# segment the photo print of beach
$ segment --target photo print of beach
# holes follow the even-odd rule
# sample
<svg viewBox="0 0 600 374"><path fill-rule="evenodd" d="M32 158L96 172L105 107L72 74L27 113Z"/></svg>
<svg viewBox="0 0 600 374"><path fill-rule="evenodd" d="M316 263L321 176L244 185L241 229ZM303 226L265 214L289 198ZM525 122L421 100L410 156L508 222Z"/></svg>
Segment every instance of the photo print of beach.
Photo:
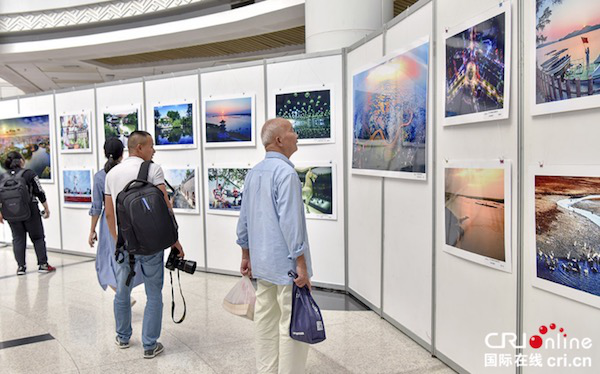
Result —
<svg viewBox="0 0 600 374"><path fill-rule="evenodd" d="M173 148L194 146L193 106L193 103L185 103L185 104L154 106L154 131L155 144L157 148Z"/></svg>
<svg viewBox="0 0 600 374"><path fill-rule="evenodd" d="M207 182L208 186L206 190L208 207L207 213L234 215L238 215L241 208L244 183L246 176L250 169L249 167L209 167L207 171Z"/></svg>
<svg viewBox="0 0 600 374"><path fill-rule="evenodd" d="M60 116L61 140L61 153L87 153L91 152L91 115L88 113L79 113L77 114L68 114Z"/></svg>
<svg viewBox="0 0 600 374"><path fill-rule="evenodd" d="M296 165L295 169L300 179L302 186L302 196L306 218L335 219L334 202L334 185L335 177L334 172L335 168L330 164L304 166Z"/></svg>
<svg viewBox="0 0 600 374"><path fill-rule="evenodd" d="M197 190L196 168L164 168L165 183L167 188L167 192L172 205L175 212L198 213Z"/></svg>
<svg viewBox="0 0 600 374"><path fill-rule="evenodd" d="M51 159L49 115L34 116L0 119L0 171L5 172L3 164L9 152L14 151L19 152L25 160L25 168L32 169L42 181L51 181Z"/></svg>
<svg viewBox="0 0 600 374"><path fill-rule="evenodd" d="M398 54L386 58L381 62L353 76L353 128L352 151L352 172L358 174L402 178L425 179L426 175L427 108L429 68L429 42L419 41L416 46Z"/></svg>
<svg viewBox="0 0 600 374"><path fill-rule="evenodd" d="M275 103L276 117L280 117L289 120L298 136L298 143L309 143L328 142L332 141L331 126L331 97L330 90L326 89L311 91L302 91L278 94L275 95Z"/></svg>
<svg viewBox="0 0 600 374"><path fill-rule="evenodd" d="M536 0L535 33L535 103L534 114L542 114L600 106L600 2L585 0Z"/></svg>
<svg viewBox="0 0 600 374"><path fill-rule="evenodd" d="M558 286L561 294L585 302L585 296L595 301L597 307L600 307L600 246L600 177L544 175L535 175L535 223L536 233L535 248L536 284L551 291L556 289L548 286Z"/></svg>
<svg viewBox="0 0 600 374"><path fill-rule="evenodd" d="M92 188L93 174L92 170L83 169L85 170L63 170L63 200L65 207L77 207L88 208L92 202Z"/></svg>
<svg viewBox="0 0 600 374"><path fill-rule="evenodd" d="M455 255L481 264L509 272L511 271L510 250L510 241L508 233L510 229L509 188L507 169L497 161L496 163L465 165L461 167L458 163L450 164L445 169L445 250Z"/></svg>
<svg viewBox="0 0 600 374"><path fill-rule="evenodd" d="M104 111L103 115L104 123L104 129L105 139L115 137L122 141L123 145L127 150L127 142L130 134L139 129L139 108L135 107L129 107L131 108L124 109L110 108Z"/></svg>
<svg viewBox="0 0 600 374"><path fill-rule="evenodd" d="M510 52L510 40L507 36L507 30L510 30L510 12L504 8L510 8L510 3L460 25L448 31L445 43L445 67L446 71L445 86L446 97L445 104L445 124L449 125L469 123L508 117L508 89Z"/></svg>
<svg viewBox="0 0 600 374"><path fill-rule="evenodd" d="M205 124L205 138L207 147L249 146L255 145L254 134L254 100L253 96L247 96L245 97L239 97L219 99L209 99L204 102Z"/></svg>

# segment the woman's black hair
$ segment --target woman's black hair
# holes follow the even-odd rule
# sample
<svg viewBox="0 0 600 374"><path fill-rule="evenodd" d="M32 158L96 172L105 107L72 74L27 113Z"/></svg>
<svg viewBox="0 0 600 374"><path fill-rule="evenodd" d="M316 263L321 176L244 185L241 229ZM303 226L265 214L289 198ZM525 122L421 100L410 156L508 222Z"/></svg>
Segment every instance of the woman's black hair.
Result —
<svg viewBox="0 0 600 374"><path fill-rule="evenodd" d="M7 170L15 170L19 168L20 168L23 157L20 153L15 151L10 151L12 152L9 152L5 160L4 161L4 168Z"/></svg>
<svg viewBox="0 0 600 374"><path fill-rule="evenodd" d="M119 163L119 160L123 154L124 147L122 143L119 139L115 137L111 137L105 141L104 147L104 151L105 155L108 160L104 167L105 172L107 173L115 166Z"/></svg>

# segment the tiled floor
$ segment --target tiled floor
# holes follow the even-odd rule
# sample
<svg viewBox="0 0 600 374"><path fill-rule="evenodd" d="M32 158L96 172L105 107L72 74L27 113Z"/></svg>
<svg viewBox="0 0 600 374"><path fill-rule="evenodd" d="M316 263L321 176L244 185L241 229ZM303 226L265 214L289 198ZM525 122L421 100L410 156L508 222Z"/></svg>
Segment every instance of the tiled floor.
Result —
<svg viewBox="0 0 600 374"><path fill-rule="evenodd" d="M142 286L135 289L132 295L139 301L133 308L133 335L131 349L119 350L114 345L113 293L109 290L105 292L98 286L93 259L49 252L50 263L60 268L54 274L37 274L33 252L28 250L29 273L24 276L15 276L16 266L10 247L0 249L0 373L254 373L253 326L251 322L228 314L221 307L222 298L238 279L232 277L198 272L195 276L182 274L182 285L188 308L187 319L178 326L170 320L170 287L167 279L164 289L164 317L161 341L165 347L165 352L153 360L143 360L140 335L145 296ZM447 374L454 372L392 326L351 298L336 293L324 292L318 294L317 299L322 308L327 331L327 340L310 348L307 373L424 373ZM55 339L2 349L2 342L50 333Z"/></svg>

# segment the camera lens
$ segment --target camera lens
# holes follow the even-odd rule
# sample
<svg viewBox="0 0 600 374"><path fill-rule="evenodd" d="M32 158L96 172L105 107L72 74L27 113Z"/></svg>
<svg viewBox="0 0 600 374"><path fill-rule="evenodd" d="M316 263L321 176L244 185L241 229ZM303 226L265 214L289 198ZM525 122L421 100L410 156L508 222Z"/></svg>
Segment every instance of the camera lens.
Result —
<svg viewBox="0 0 600 374"><path fill-rule="evenodd" d="M190 274L194 274L197 265L195 261L186 260L182 260L179 265L181 265L180 270Z"/></svg>

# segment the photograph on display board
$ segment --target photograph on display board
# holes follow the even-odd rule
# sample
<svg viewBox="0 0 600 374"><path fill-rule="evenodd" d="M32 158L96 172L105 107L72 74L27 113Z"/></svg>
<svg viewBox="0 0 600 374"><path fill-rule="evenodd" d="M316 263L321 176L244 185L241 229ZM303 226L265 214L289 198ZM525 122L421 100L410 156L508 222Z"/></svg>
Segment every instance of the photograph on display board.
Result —
<svg viewBox="0 0 600 374"><path fill-rule="evenodd" d="M600 306L600 177L545 175L535 175L535 224L536 232L535 249L536 283L552 291L558 286L562 289L560 293L566 296L572 296L576 299L583 297L595 300L596 306Z"/></svg>
<svg viewBox="0 0 600 374"><path fill-rule="evenodd" d="M3 163L9 152L14 151L19 152L25 160L25 168L31 169L37 174L41 181L52 181L51 166L50 132L49 115L40 115L38 116L32 116L4 119L0 119L0 171L5 172Z"/></svg>
<svg viewBox="0 0 600 374"><path fill-rule="evenodd" d="M534 114L541 114L600 106L600 2L585 0L536 0L535 39L535 107Z"/></svg>
<svg viewBox="0 0 600 374"><path fill-rule="evenodd" d="M204 101L204 115L205 131L204 135L207 148L208 147L249 146L255 145L254 134L255 130L254 105L254 96L243 96L245 97L221 98L210 99Z"/></svg>
<svg viewBox="0 0 600 374"><path fill-rule="evenodd" d="M241 208L243 192L244 182L247 174L250 169L249 167L209 167L207 173L207 191L208 213L238 215Z"/></svg>
<svg viewBox="0 0 600 374"><path fill-rule="evenodd" d="M104 124L104 128L105 140L114 137L119 138L127 150L127 142L130 134L139 129L139 108L135 107L131 107L125 109L109 108L103 112Z"/></svg>
<svg viewBox="0 0 600 374"><path fill-rule="evenodd" d="M60 136L61 140L61 153L91 153L91 115L88 113L79 113L77 114L66 114L60 116L60 126L61 132Z"/></svg>
<svg viewBox="0 0 600 374"><path fill-rule="evenodd" d="M490 120L508 117L508 93L510 57L510 40L509 36L510 22L510 13L504 11L509 5L495 8L491 17L487 14L478 17L466 23L447 31L445 43L445 68L446 72L445 83L445 125L451 125Z"/></svg>
<svg viewBox="0 0 600 374"><path fill-rule="evenodd" d="M185 148L193 147L195 142L194 138L193 107L193 103L185 103L183 104L154 106L154 136L156 148L176 148L180 147Z"/></svg>
<svg viewBox="0 0 600 374"><path fill-rule="evenodd" d="M197 189L196 168L165 168L164 170L165 184L167 188L167 192L172 205L175 212L194 213L198 213L199 209L197 197Z"/></svg>
<svg viewBox="0 0 600 374"><path fill-rule="evenodd" d="M335 167L331 164L311 164L307 166L296 165L295 169L300 179L302 186L302 197L304 205L306 218L311 218L336 219L334 207L335 201L334 197L335 185Z"/></svg>
<svg viewBox="0 0 600 374"><path fill-rule="evenodd" d="M63 200L65 207L81 207L86 208L90 206L92 202L92 192L93 174L92 170L83 169L81 170L63 170Z"/></svg>
<svg viewBox="0 0 600 374"><path fill-rule="evenodd" d="M498 162L487 164L450 163L445 169L445 250L450 253L485 265L509 272L511 271L510 250L510 217L509 178L506 167Z"/></svg>
<svg viewBox="0 0 600 374"><path fill-rule="evenodd" d="M353 76L353 128L352 151L352 173L401 178L426 179L427 106L428 98L429 58L429 42L420 41L418 46L386 58L381 62Z"/></svg>
<svg viewBox="0 0 600 374"><path fill-rule="evenodd" d="M305 143L332 142L331 115L331 93L329 89L320 89L320 90L279 93L275 94L275 116L289 120L298 136L298 143Z"/></svg>

